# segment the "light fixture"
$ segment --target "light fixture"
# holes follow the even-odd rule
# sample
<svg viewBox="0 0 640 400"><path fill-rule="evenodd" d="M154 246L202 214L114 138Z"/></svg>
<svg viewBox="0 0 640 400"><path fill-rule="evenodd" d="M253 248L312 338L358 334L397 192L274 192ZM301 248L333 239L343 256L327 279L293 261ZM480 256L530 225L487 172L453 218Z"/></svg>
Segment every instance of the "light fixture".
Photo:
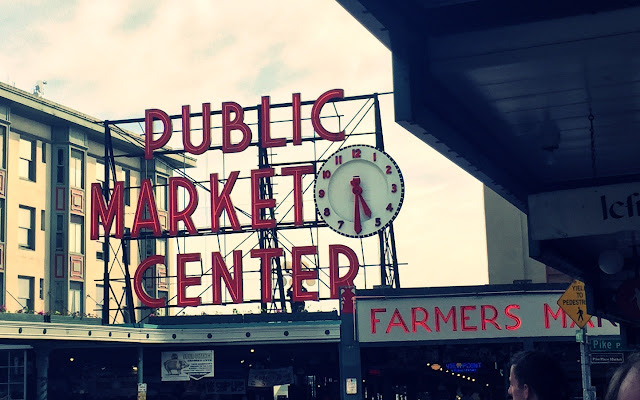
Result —
<svg viewBox="0 0 640 400"><path fill-rule="evenodd" d="M72 357L70 357L69 360L70 362L74 362L74 358Z"/></svg>
<svg viewBox="0 0 640 400"><path fill-rule="evenodd" d="M598 263L599 267L604 273L612 275L617 273L621 271L624 265L624 259L622 254L617 250L606 250L601 252L598 258Z"/></svg>
<svg viewBox="0 0 640 400"><path fill-rule="evenodd" d="M256 351L252 348L251 350L250 348L250 352L253 353Z"/></svg>
<svg viewBox="0 0 640 400"><path fill-rule="evenodd" d="M431 369L436 370L440 370L441 368L440 364L435 363L431 365Z"/></svg>
<svg viewBox="0 0 640 400"><path fill-rule="evenodd" d="M139 371L138 370L138 367L136 366L132 366L132 370L135 372Z"/></svg>

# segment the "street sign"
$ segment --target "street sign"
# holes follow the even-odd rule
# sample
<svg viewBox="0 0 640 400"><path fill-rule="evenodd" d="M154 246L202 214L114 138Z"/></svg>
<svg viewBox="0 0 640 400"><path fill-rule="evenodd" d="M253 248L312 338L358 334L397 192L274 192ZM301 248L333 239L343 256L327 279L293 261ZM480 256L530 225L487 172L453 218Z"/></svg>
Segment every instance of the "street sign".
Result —
<svg viewBox="0 0 640 400"><path fill-rule="evenodd" d="M574 322L582 329L589 321L592 315L586 313L586 296L584 288L584 283L575 279L563 294L558 300L557 303Z"/></svg>
<svg viewBox="0 0 640 400"><path fill-rule="evenodd" d="M615 353L597 353L591 354L591 363L594 364L623 363L624 361L624 354L620 352Z"/></svg>
<svg viewBox="0 0 640 400"><path fill-rule="evenodd" d="M596 352L605 351L611 352L612 351L622 351L626 350L622 342L621 338L617 338L609 339L604 338L590 337L589 340L591 346L591 350Z"/></svg>

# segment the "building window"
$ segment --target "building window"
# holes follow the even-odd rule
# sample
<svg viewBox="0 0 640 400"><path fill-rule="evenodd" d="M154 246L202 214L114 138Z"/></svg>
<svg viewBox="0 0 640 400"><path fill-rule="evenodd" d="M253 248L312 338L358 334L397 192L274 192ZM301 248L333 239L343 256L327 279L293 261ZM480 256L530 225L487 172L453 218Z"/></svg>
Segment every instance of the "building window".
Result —
<svg viewBox="0 0 640 400"><path fill-rule="evenodd" d="M5 199L0 198L0 242L5 242Z"/></svg>
<svg viewBox="0 0 640 400"><path fill-rule="evenodd" d="M4 126L0 126L0 168L2 169L6 169L6 151L5 153L6 145L6 127Z"/></svg>
<svg viewBox="0 0 640 400"><path fill-rule="evenodd" d="M131 188L130 190L131 182L131 172L129 169L125 169L123 168L122 172L122 176L124 184L124 202L126 206L130 206L131 204L130 196Z"/></svg>
<svg viewBox="0 0 640 400"><path fill-rule="evenodd" d="M35 249L35 237L34 233L35 219L35 209L30 207L19 205L18 226L18 241L19 247L26 249Z"/></svg>
<svg viewBox="0 0 640 400"><path fill-rule="evenodd" d="M70 314L74 314L77 313L81 315L83 311L82 308L82 298L83 298L82 294L83 290L82 286L82 282L70 282L69 295L69 302L68 309Z"/></svg>
<svg viewBox="0 0 640 400"><path fill-rule="evenodd" d="M39 281L39 297L40 299L44 299L44 279L41 278Z"/></svg>
<svg viewBox="0 0 640 400"><path fill-rule="evenodd" d="M83 217L75 215L71 215L69 227L69 253L83 254L84 234L84 221Z"/></svg>
<svg viewBox="0 0 640 400"><path fill-rule="evenodd" d="M19 151L20 155L19 166L19 174L20 178L32 181L35 181L35 156L36 142L31 140L20 138L20 145Z"/></svg>
<svg viewBox="0 0 640 400"><path fill-rule="evenodd" d="M161 210L167 210L167 185L168 181L166 177L157 176L157 181L155 191L156 198L157 208Z"/></svg>
<svg viewBox="0 0 640 400"><path fill-rule="evenodd" d="M27 351L23 349L17 349L13 350L0 350L0 394L6 399L13 399L22 400L26 399L27 377Z"/></svg>
<svg viewBox="0 0 640 400"><path fill-rule="evenodd" d="M84 153L78 150L72 149L70 155L70 186L77 188L84 189Z"/></svg>
<svg viewBox="0 0 640 400"><path fill-rule="evenodd" d="M99 284L96 284L95 294L95 298L93 298L93 299L95 303L95 307L94 311L95 311L97 315L101 315L104 302L104 286Z"/></svg>
<svg viewBox="0 0 640 400"><path fill-rule="evenodd" d="M105 180L104 167L104 163L100 162L101 161L96 161L96 177L95 175L96 182L100 184L101 188L103 187L103 184Z"/></svg>
<svg viewBox="0 0 640 400"><path fill-rule="evenodd" d="M18 276L18 300L22 309L27 310L34 310L34 277Z"/></svg>

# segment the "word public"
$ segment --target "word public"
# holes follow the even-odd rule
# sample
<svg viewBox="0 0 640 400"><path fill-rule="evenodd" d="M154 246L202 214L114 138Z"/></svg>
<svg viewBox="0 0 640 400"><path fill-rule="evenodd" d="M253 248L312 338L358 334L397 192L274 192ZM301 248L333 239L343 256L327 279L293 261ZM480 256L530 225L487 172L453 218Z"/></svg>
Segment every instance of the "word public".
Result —
<svg viewBox="0 0 640 400"><path fill-rule="evenodd" d="M91 240L99 239L99 223L104 229L105 235L111 236L112 225L116 224L114 237L122 240L124 233L124 182L116 181L107 204L100 183L91 183ZM168 183L168 233L172 236L178 235L178 223L182 222L188 235L198 235L192 216L198 205L198 196L195 184L185 177L170 177ZM221 304L223 281L234 303L243 303L242 251L236 249L233 253L233 274L227 267L220 252L212 252L212 280L213 304ZM235 102L223 102L222 107L222 151L226 153L242 152L251 143L252 133L248 124L244 123L243 108ZM231 227L235 232L242 229L230 195L241 171L232 171L221 190L217 173L210 173L211 233L219 233L221 213L226 212ZM345 245L329 244L329 258L330 298L338 299L341 286L352 286L360 265L356 253ZM130 238L138 238L143 230L148 231L154 238L163 236L151 179L142 179ZM172 133L171 117L161 109L145 110L145 159L152 159L154 152L168 143ZM275 198L262 198L259 191L260 179L275 176L274 168L251 169L251 229L274 229L277 220L261 216L261 210L276 207ZM301 281L318 279L318 270L302 270L302 256L317 254L317 246L300 246L291 248L292 266L292 301L319 300L318 292L302 290ZM201 261L201 253L186 253L176 255L177 306L199 306L201 297L186 297L186 287L201 285L201 276L186 276L186 263ZM210 104L206 103L202 105L203 125L202 143L194 145L190 138L190 106L182 106L182 138L184 151L198 156L211 148ZM315 132L323 139L334 141L344 140L346 132L331 132L324 128L320 119L321 110L326 103L344 97L343 89L334 89L321 94L313 104L310 118ZM297 227L303 225L302 177L307 174L316 174L313 164L281 168L281 174L293 178L294 223ZM271 302L271 263L274 258L282 257L285 251L281 248L251 249L250 256L261 262L261 302ZM150 297L143 288L142 279L145 271L156 265L165 265L165 256L152 254L139 264L134 275L134 291L142 304L155 308L164 307L166 299ZM270 134L270 99L263 95L260 107L260 142L262 147L281 147L287 145L287 138L272 138ZM291 142L294 146L302 144L300 93L292 94L293 133ZM182 209L178 209L178 188L184 188L189 198ZM345 275L339 276L339 255L348 259L349 269ZM153 128L156 120L161 122L162 134L155 140ZM242 139L233 143L231 131L240 131Z"/></svg>

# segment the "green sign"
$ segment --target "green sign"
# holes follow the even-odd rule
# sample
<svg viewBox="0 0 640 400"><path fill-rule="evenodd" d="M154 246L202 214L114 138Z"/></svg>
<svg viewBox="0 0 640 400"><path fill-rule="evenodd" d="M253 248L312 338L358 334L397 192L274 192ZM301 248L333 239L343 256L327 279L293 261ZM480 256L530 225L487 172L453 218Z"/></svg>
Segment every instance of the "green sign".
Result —
<svg viewBox="0 0 640 400"><path fill-rule="evenodd" d="M591 351L622 351L626 349L620 338L602 338L590 337L589 340L591 347Z"/></svg>

